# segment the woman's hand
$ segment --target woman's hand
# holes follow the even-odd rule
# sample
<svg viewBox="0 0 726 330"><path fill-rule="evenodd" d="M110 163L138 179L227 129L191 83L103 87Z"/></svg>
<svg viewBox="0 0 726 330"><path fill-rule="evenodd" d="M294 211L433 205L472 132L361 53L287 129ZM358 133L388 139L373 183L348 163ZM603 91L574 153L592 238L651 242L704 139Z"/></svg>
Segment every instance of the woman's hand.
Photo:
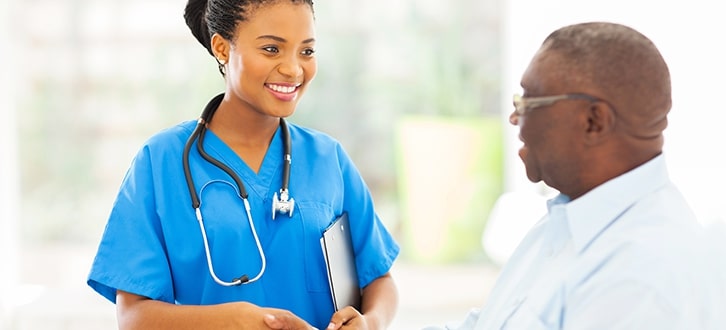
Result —
<svg viewBox="0 0 726 330"><path fill-rule="evenodd" d="M398 302L398 295L396 286L389 272L370 282L362 291L362 298L360 311L351 306L348 306L337 311L332 317L327 330L341 329L346 330L350 329L379 330L386 329L390 324L393 318Z"/></svg>
<svg viewBox="0 0 726 330"><path fill-rule="evenodd" d="M369 329L367 321L364 315L363 315L357 310L353 306L348 306L333 314L330 323L326 329L326 330L349 329L358 329L365 330Z"/></svg>

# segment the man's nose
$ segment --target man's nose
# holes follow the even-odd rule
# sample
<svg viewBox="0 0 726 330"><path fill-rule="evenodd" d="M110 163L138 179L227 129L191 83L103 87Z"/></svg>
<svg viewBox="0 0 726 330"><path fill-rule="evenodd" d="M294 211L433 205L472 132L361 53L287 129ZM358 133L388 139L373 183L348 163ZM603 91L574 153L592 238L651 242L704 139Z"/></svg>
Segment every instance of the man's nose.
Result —
<svg viewBox="0 0 726 330"><path fill-rule="evenodd" d="M516 110L514 112L513 110L509 117L509 123L515 126L518 126L519 116Z"/></svg>

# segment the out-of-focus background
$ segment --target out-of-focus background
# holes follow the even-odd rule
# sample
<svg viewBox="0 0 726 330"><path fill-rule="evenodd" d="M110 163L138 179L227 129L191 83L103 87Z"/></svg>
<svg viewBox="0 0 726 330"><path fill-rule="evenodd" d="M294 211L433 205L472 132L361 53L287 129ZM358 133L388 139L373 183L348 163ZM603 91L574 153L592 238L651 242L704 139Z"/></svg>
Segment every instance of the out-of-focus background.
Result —
<svg viewBox="0 0 726 330"><path fill-rule="evenodd" d="M588 20L610 20L631 25L652 38L669 63L672 72L674 105L666 135L666 152L672 176L705 224L726 223L726 184L723 125L726 111L722 101L726 51L720 44L726 25L710 0L663 2L659 1L495 0L435 0L316 1L319 74L291 120L331 134L343 143L368 182L381 215L404 249L393 271L401 290L401 305L392 329L415 329L461 319L469 308L482 306L502 264L529 226L544 213L544 200L555 192L542 185L527 182L517 154L517 130L505 123L511 109L510 96L519 90L519 77L546 34L563 25ZM213 60L191 35L182 20L184 1L156 0L0 0L0 184L0 329L115 329L115 308L85 285L85 279L117 189L134 153L145 139L162 128L197 117L207 100L224 86Z"/></svg>

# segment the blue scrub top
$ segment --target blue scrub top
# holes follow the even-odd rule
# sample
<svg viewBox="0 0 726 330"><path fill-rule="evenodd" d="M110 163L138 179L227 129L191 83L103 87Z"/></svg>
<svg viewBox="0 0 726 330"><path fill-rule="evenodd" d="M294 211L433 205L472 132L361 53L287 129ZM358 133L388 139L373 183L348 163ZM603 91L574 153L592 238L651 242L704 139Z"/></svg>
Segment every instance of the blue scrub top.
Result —
<svg viewBox="0 0 726 330"><path fill-rule="evenodd" d="M200 227L192 207L182 165L182 150L197 121L187 121L152 136L135 157L124 179L113 207L87 282L96 291L114 303L117 289L171 303L194 305L204 305L238 301L246 301L260 306L287 309L318 328L325 328L334 312L320 242L323 230L344 212L348 212L356 259L359 282L362 288L389 270L399 253L399 247L375 212L372 197L360 174L340 144L326 134L288 123L292 144L292 160L289 189L296 206L292 218L279 214L272 220L272 197L281 188L283 161L283 143L279 127L275 134L258 173L254 173L233 151L208 129L204 141L205 151L235 171L244 182L255 226L267 260L265 273L258 281L240 286L224 287L214 282L209 272ZM261 260L236 184L228 175L202 158L194 146L189 157L196 190L199 196L215 272L220 279L229 282L245 273L251 278L259 273Z"/></svg>

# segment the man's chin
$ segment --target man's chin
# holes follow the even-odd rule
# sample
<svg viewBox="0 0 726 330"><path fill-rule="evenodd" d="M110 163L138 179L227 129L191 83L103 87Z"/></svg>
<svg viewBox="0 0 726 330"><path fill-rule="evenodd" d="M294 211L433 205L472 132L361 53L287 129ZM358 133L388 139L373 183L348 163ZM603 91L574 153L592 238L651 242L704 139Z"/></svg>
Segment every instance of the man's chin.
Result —
<svg viewBox="0 0 726 330"><path fill-rule="evenodd" d="M538 174L533 168L533 167L528 165L529 163L527 160L528 152L528 148L525 146L523 146L519 149L518 154L523 163L525 168L526 174L529 180L534 183L541 181L541 177Z"/></svg>
<svg viewBox="0 0 726 330"><path fill-rule="evenodd" d="M539 177L540 176L534 174L529 172L531 171L527 170L527 176L530 182L531 181L533 183L537 183L541 181L543 180Z"/></svg>

